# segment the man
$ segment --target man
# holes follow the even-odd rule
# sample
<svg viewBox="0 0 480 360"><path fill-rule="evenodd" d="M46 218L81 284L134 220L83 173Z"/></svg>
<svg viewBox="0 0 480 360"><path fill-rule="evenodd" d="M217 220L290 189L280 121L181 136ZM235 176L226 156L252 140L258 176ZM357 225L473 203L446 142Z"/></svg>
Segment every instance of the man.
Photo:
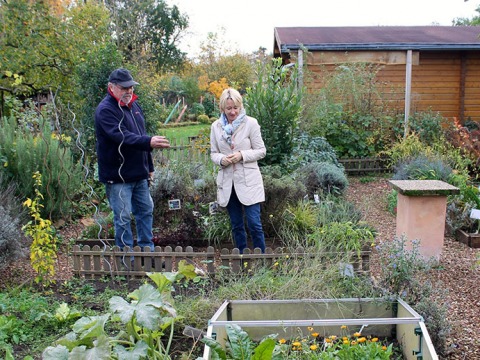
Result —
<svg viewBox="0 0 480 360"><path fill-rule="evenodd" d="M149 182L153 176L154 169L152 157L152 149L170 147L169 141L163 136L150 136L146 135L145 119L141 108L136 102L137 96L134 92L134 85L138 85L128 70L121 68L115 70L110 74L108 82L108 93L98 106L95 113L95 128L97 140L96 148L98 160L99 180L105 184L107 198L114 215L115 243L122 249L126 246L133 248L133 236L131 226L131 213L136 221L137 243L142 249L146 247L154 248L152 228L153 224L153 202L149 189Z"/></svg>

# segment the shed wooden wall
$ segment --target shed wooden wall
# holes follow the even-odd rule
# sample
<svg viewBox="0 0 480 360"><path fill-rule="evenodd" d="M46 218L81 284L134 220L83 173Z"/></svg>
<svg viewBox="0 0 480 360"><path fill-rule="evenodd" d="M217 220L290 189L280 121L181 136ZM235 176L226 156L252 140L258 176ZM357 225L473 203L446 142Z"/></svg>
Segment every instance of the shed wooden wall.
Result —
<svg viewBox="0 0 480 360"><path fill-rule="evenodd" d="M429 111L440 112L444 117L451 118L456 117L463 121L470 119L480 122L480 52L468 51L437 51L433 52L413 52L411 100L410 115L417 111ZM378 64L379 68L377 75L377 86L383 89L383 99L390 101L390 106L403 113L404 109L406 69L406 52L393 51L391 52L380 51L376 52L313 52L307 54L306 61L309 71L318 75L313 82L309 83L310 90L322 88L322 72L331 72L342 62L369 62Z"/></svg>

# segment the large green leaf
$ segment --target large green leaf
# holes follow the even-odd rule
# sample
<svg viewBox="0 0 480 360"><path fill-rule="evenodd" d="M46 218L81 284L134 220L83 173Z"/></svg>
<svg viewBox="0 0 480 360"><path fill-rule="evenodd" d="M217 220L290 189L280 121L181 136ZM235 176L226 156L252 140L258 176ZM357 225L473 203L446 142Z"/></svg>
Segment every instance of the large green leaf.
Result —
<svg viewBox="0 0 480 360"><path fill-rule="evenodd" d="M98 339L94 341L94 347L88 349L84 346L77 347L72 350L69 356L68 360L107 360L111 359L110 346L108 337L106 335L98 336Z"/></svg>
<svg viewBox="0 0 480 360"><path fill-rule="evenodd" d="M105 324L108 319L110 315L109 314L105 314L100 316L87 317L83 317L77 321L73 326L72 329L78 334L81 339L92 338L98 337L105 334L105 329L104 331Z"/></svg>
<svg viewBox="0 0 480 360"><path fill-rule="evenodd" d="M164 303L159 292L150 284L143 284L136 293L138 300L135 302L129 303L119 297L112 297L109 302L111 311L118 314L122 322L125 323L130 322L134 316L139 325L151 330L159 329L161 317L161 313L157 309L165 310L171 312L175 310L167 306Z"/></svg>

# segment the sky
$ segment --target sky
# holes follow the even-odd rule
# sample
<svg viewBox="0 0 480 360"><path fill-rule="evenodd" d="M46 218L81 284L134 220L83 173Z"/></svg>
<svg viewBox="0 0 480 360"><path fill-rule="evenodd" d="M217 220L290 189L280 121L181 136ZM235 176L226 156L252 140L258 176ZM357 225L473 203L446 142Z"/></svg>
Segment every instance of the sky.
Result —
<svg viewBox="0 0 480 360"><path fill-rule="evenodd" d="M459 18L471 18L479 14L474 10L480 5L480 0L315 0L178 0L165 0L168 5L177 5L180 11L188 15L190 27L180 45L180 49L187 52L190 58L197 56L199 51L199 43L206 41L208 33L217 33L224 42L232 49L246 53L250 53L262 47L266 48L268 53L273 53L274 27L321 26L395 26L452 25L452 20Z"/></svg>

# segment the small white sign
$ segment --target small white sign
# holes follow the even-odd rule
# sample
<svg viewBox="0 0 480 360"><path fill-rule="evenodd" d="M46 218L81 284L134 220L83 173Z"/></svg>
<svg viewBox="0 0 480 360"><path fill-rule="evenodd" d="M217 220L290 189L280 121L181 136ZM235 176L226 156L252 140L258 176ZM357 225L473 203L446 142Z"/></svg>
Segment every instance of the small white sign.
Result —
<svg viewBox="0 0 480 360"><path fill-rule="evenodd" d="M478 209L472 209L470 215L471 218L476 219L480 219L480 210Z"/></svg>
<svg viewBox="0 0 480 360"><path fill-rule="evenodd" d="M314 202L318 204L320 203L320 199L318 194L314 194Z"/></svg>
<svg viewBox="0 0 480 360"><path fill-rule="evenodd" d="M180 210L181 208L181 204L180 199L174 199L172 200L168 200L169 210Z"/></svg>

